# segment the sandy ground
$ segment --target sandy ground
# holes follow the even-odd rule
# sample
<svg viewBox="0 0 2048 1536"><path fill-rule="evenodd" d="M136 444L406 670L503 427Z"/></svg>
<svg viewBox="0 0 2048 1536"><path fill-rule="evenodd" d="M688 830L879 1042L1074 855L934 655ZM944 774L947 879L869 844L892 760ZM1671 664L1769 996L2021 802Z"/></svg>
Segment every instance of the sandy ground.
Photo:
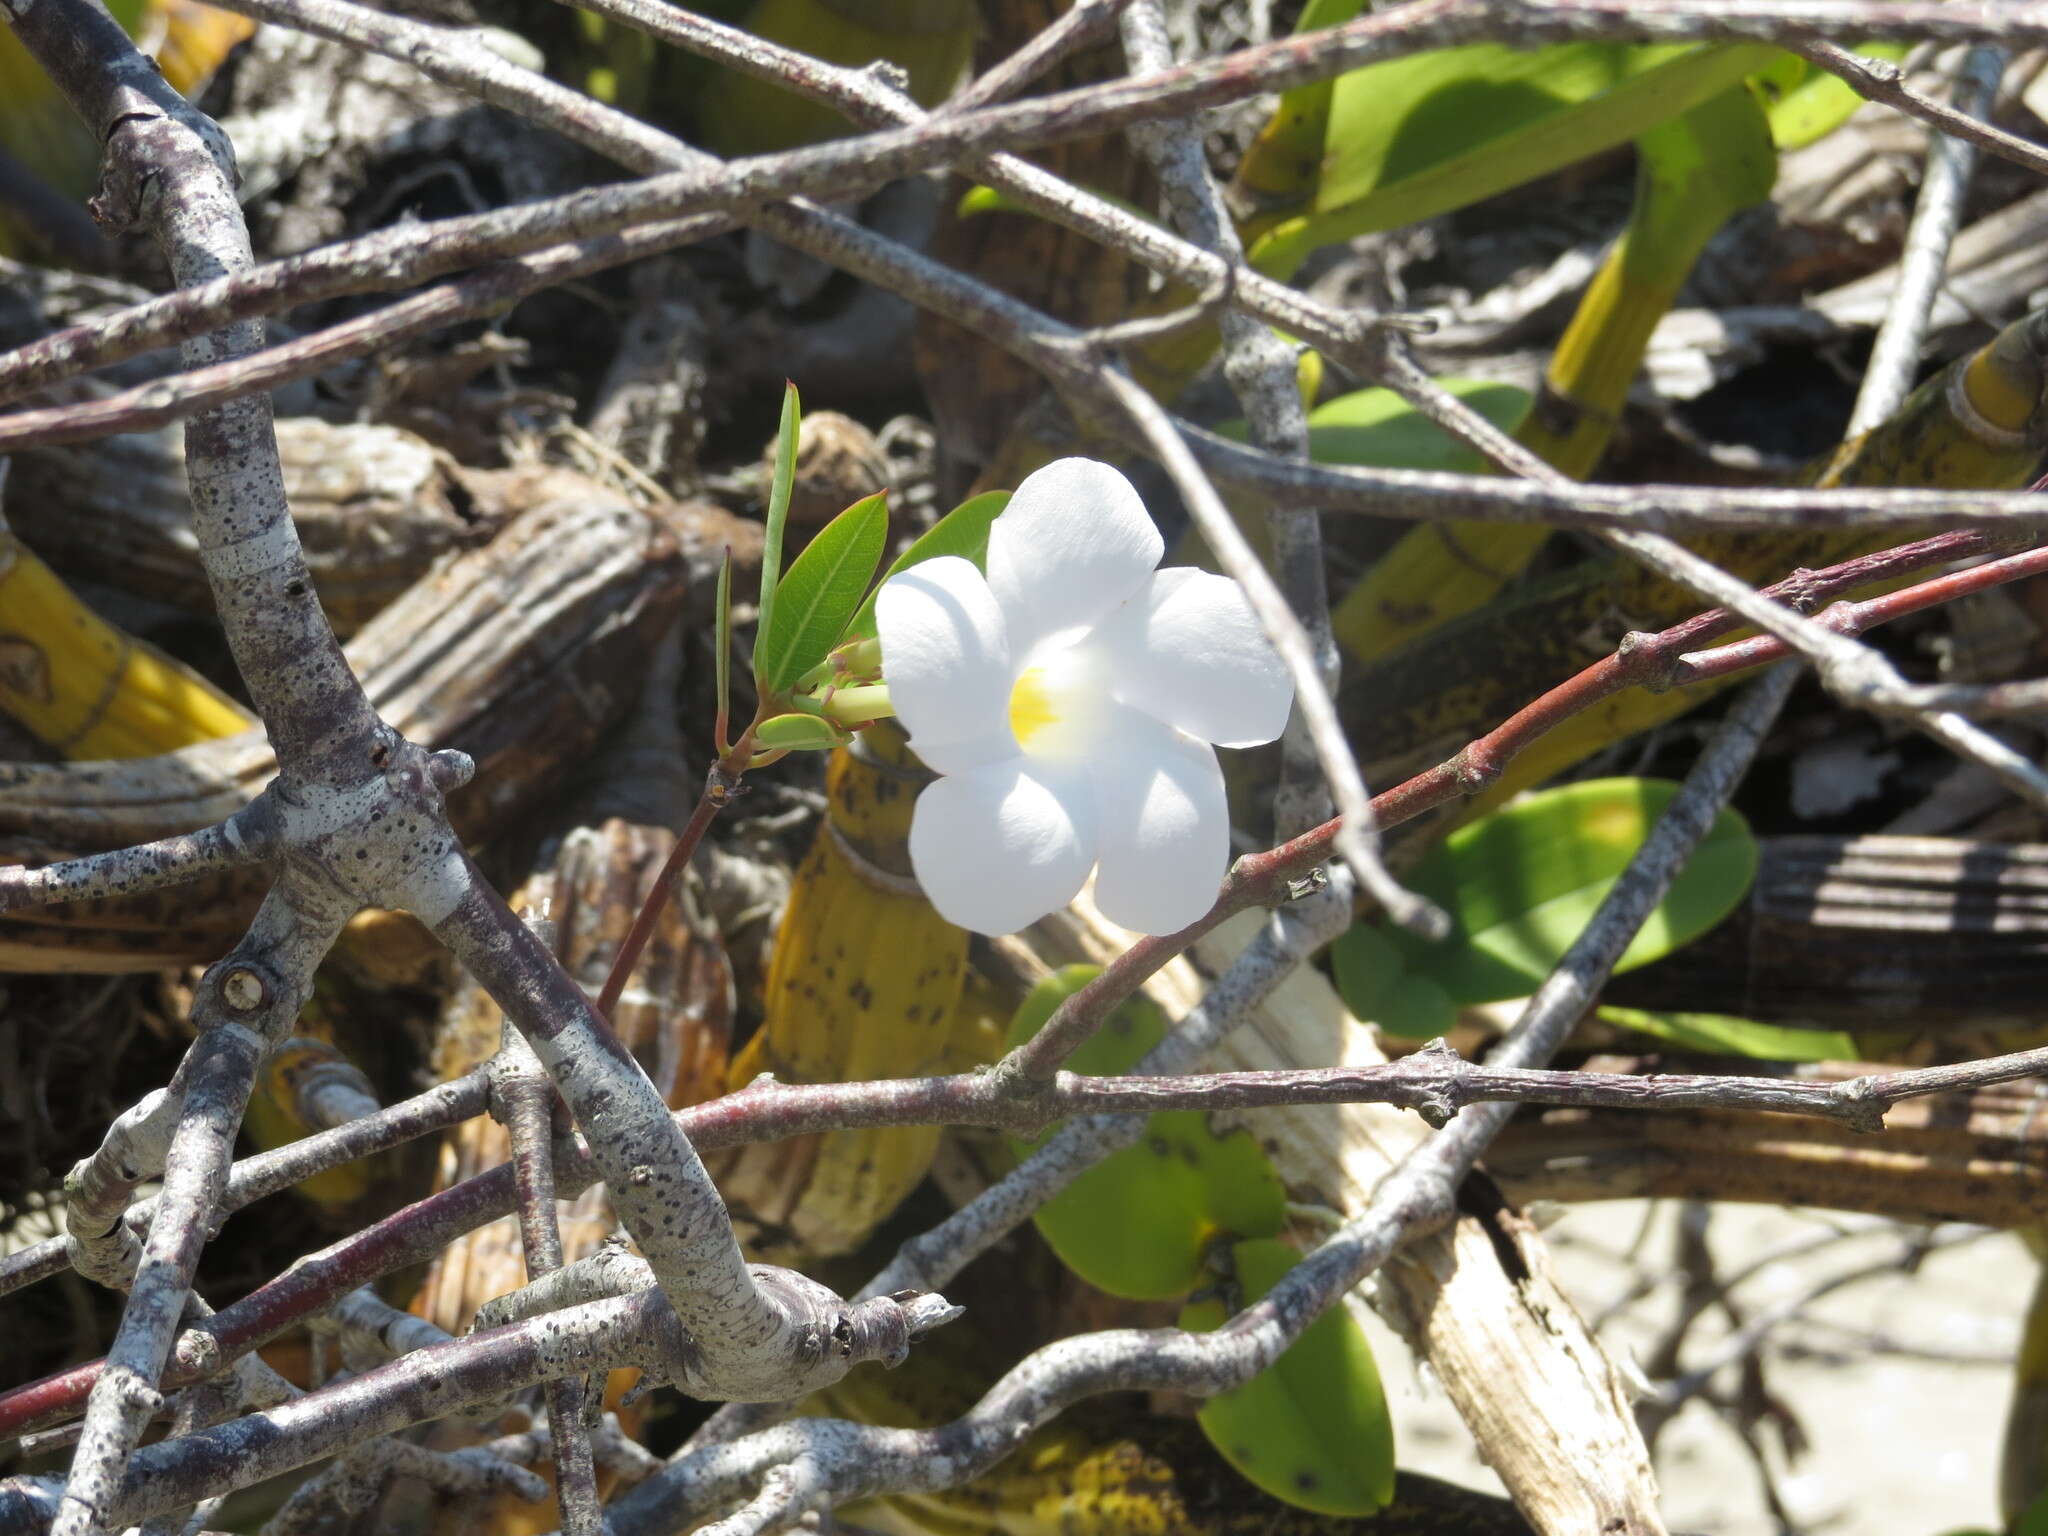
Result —
<svg viewBox="0 0 2048 1536"><path fill-rule="evenodd" d="M1770 1475L1793 1526L1773 1517L1756 1460L1714 1407L1693 1399L1665 1427L1654 1449L1671 1530L1723 1536L1773 1536L1787 1528L1834 1536L1937 1536L1967 1528L1998 1529L1997 1478L2010 1369L2036 1267L2017 1237L1941 1228L1915 1274L1899 1267L1912 1232L1860 1218L1762 1207L1723 1206L1708 1217L1707 1240L1723 1277L1759 1263L1731 1292L1748 1318L1787 1314L1769 1328L1762 1356L1769 1388L1800 1420L1811 1442L1806 1454L1789 1464L1766 1427ZM1567 1286L1611 1350L1638 1362L1655 1352L1678 1308L1678 1281L1673 1269L1681 1207L1674 1203L1613 1202L1569 1209L1547 1230ZM1374 1320L1372 1329L1396 1423L1401 1466L1499 1491L1441 1391L1414 1367L1406 1346ZM1695 1371L1723 1348L1732 1331L1718 1310L1695 1326L1680 1361ZM1814 1290L1852 1272L1861 1276L1814 1300ZM1736 1378L1725 1368L1712 1381L1725 1390Z"/></svg>

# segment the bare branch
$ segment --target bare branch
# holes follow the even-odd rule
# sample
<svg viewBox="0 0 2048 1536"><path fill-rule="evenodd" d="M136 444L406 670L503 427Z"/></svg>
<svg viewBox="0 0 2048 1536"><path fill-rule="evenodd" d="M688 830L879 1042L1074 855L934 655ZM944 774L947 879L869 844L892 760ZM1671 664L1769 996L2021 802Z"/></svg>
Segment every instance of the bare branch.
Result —
<svg viewBox="0 0 2048 1536"><path fill-rule="evenodd" d="M1851 438L1873 429L1897 411L1917 381L1921 348L1977 156L1971 141L1938 132L1931 137L1918 196L1902 250L1890 306L1876 337L1845 435ZM1978 47L1964 57L1952 116L1972 120L1988 113L2002 74L2005 55L1996 48ZM1887 61L1886 66L1896 81L1900 71ZM2048 156L2037 155L2043 169L2048 169ZM1852 53L1845 57L1864 63Z"/></svg>
<svg viewBox="0 0 2048 1536"><path fill-rule="evenodd" d="M229 820L193 833L177 835L134 847L55 862L34 869L18 865L0 866L0 913L53 901L78 901L143 893L195 880L212 873L268 860L273 848L268 802L260 799Z"/></svg>

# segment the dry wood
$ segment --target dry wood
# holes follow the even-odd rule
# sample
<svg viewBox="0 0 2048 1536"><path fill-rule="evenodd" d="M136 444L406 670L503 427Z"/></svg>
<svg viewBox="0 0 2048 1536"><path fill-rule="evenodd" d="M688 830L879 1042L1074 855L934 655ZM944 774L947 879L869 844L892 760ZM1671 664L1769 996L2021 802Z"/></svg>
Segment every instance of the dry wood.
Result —
<svg viewBox="0 0 2048 1536"><path fill-rule="evenodd" d="M486 542L501 524L533 504L534 472L463 470L416 435L383 425L337 425L303 417L279 421L277 427L286 491L322 604L339 635L351 636L445 554ZM213 611L190 515L181 434L169 428L82 445L33 450L16 456L8 520L31 547L58 568L199 613Z"/></svg>
<svg viewBox="0 0 2048 1536"><path fill-rule="evenodd" d="M653 637L672 623L683 603L690 553L707 555L717 528L640 509L578 475L551 470L529 482L530 505L486 547L466 553L424 578L355 637L349 656L377 707L410 739L469 751L490 773L450 804L457 828L473 841L511 822L582 758L631 701L619 680L635 677ZM153 758L118 764L0 764L0 858L38 860L145 840L217 821L251 801L276 770L266 742L254 733ZM23 970L135 970L203 959L243 925L264 881L258 871L238 871L204 887L183 887L155 897L49 905L9 915L0 926L0 964Z"/></svg>
<svg viewBox="0 0 2048 1536"><path fill-rule="evenodd" d="M1832 1123L1776 1114L1692 1110L1639 1116L1605 1111L1553 1110L1516 1118L1489 1152L1487 1166L1512 1199L1579 1201L1649 1196L1811 1205L1917 1221L1958 1220L2005 1227L2032 1226L2048 1215L2048 1104L2037 1079L1901 1103L1888 1111L1884 1135L1874 1138ZM1674 1070L1671 1058L1602 1058L1586 1063L1594 1071ZM1871 1069L1858 1064L1829 1063L1792 1069L1793 1076L1835 1082Z"/></svg>
<svg viewBox="0 0 2048 1536"><path fill-rule="evenodd" d="M1846 1028L2008 1027L2037 1024L2044 981L2048 983L2048 845L1933 838L1790 836L1764 839L1758 878L1741 907L1701 941L1610 986L1609 997L1647 1007L1723 1013L1769 1021Z"/></svg>

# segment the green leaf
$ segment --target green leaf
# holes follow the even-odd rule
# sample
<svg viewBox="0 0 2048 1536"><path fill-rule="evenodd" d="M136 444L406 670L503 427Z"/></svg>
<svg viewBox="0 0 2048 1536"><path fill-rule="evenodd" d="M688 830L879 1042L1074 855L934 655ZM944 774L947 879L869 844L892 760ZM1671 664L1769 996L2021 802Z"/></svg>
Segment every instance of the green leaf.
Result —
<svg viewBox="0 0 2048 1536"><path fill-rule="evenodd" d="M756 672L764 694L782 695L838 644L849 620L860 607L886 544L888 519L886 492L878 492L848 507L817 533L780 582L772 625L764 620L756 660Z"/></svg>
<svg viewBox="0 0 2048 1536"><path fill-rule="evenodd" d="M1256 1141L1242 1129L1219 1135L1200 1112L1174 1111L1149 1116L1142 1140L1097 1163L1039 1209L1034 1219L1047 1242L1075 1274L1111 1295L1162 1301L1184 1296L1204 1280L1207 1252L1219 1239L1276 1234L1285 1220L1285 1190ZM1166 1021L1157 1006L1139 996L1121 1006L1071 1058L1067 1069L1092 1075L1123 1075L1163 1036ZM1035 1034L1058 1005L1098 974L1098 967L1077 965L1064 968L1035 987L1013 1018L1009 1039L1012 1047ZM1043 1143L1048 1133L1011 1143L1021 1156Z"/></svg>
<svg viewBox="0 0 2048 1536"><path fill-rule="evenodd" d="M1638 172L1637 204L1626 235L1624 274L1633 284L1655 295L1660 314L1692 271L1701 250L1732 215L1769 198L1777 177L1778 157L1763 110L1750 90L1739 84L1644 132L1637 140ZM1640 334L1646 336L1656 322L1646 316ZM1631 372L1640 359L1640 347L1632 346Z"/></svg>
<svg viewBox="0 0 2048 1536"><path fill-rule="evenodd" d="M1410 871L1411 888L1444 906L1453 919L1453 935L1438 945L1397 930L1386 934L1411 972L1431 978L1460 1006L1524 996L1537 988L1583 929L1680 787L1665 780L1618 778L1587 781L1529 795L1455 832ZM1725 808L1615 967L1617 973L1651 962L1708 931L1738 905L1756 873L1757 846L1740 814Z"/></svg>
<svg viewBox="0 0 2048 1536"><path fill-rule="evenodd" d="M1479 474L1488 467L1483 455L1461 442L1388 388L1372 387L1337 396L1309 411L1310 455L1316 462ZM1534 399L1530 392L1516 385L1489 380L1445 376L1437 382L1501 429L1512 433L1521 423ZM1233 418L1217 424L1217 434L1239 442L1247 441L1245 422Z"/></svg>
<svg viewBox="0 0 2048 1536"><path fill-rule="evenodd" d="M1864 98L1842 79L1790 53L1783 53L1749 78L1749 84L1763 103L1774 143L1782 152L1800 148L1819 140L1842 125L1863 104ZM1907 43L1882 41L1863 44L1854 51L1866 57L1897 62L1907 56Z"/></svg>
<svg viewBox="0 0 2048 1536"><path fill-rule="evenodd" d="M1011 491L989 491L968 499L943 517L909 546L883 573L882 584L902 570L939 556L956 555L967 559L979 568L984 567L990 526L1007 504ZM870 638L877 634L874 613L880 583L876 593L871 593L846 626L846 638Z"/></svg>
<svg viewBox="0 0 2048 1536"><path fill-rule="evenodd" d="M1339 77L1332 92L1321 172L1309 205L1256 242L1252 263L1272 276L1289 277L1313 249L1465 207L1622 143L1710 98L1771 61L1775 53L1760 45L1721 45L1570 43L1523 51L1491 43L1439 50L1371 65Z"/></svg>
<svg viewBox="0 0 2048 1536"><path fill-rule="evenodd" d="M1427 418L1390 389L1374 387L1337 397L1317 407L1309 416L1310 454L1316 462L1466 473L1481 473L1487 466L1484 457ZM1450 377L1437 382L1502 430L1513 433L1527 413L1534 396L1518 386L1495 381Z"/></svg>
<svg viewBox="0 0 2048 1536"><path fill-rule="evenodd" d="M1219 1452L1244 1476L1277 1499L1321 1514L1344 1517L1370 1516L1392 1501L1395 1481L1395 1444L1391 1420L1368 1339L1340 1302L1320 1315L1273 1365L1237 1390L1211 1397L1198 1412L1198 1421ZM1264 1297L1301 1257L1285 1243L1268 1239L1236 1243L1230 1251L1241 1301L1248 1305ZM1179 1326L1197 1332L1213 1331L1228 1319L1221 1302L1205 1299L1182 1309Z"/></svg>
<svg viewBox="0 0 2048 1536"><path fill-rule="evenodd" d="M964 219L1001 212L1019 213L1044 219L1044 214L999 189L977 184L958 199L955 209L956 218ZM1091 195L1134 217L1156 225L1159 221L1155 214L1128 199L1097 189L1090 188Z"/></svg>
<svg viewBox="0 0 2048 1536"><path fill-rule="evenodd" d="M1596 1014L1604 1022L1649 1036L1691 1051L1784 1062L1859 1060L1860 1054L1855 1040L1846 1033L1770 1025L1718 1014L1637 1010L1603 1005Z"/></svg>
<svg viewBox="0 0 2048 1536"><path fill-rule="evenodd" d="M1404 955L1377 926L1360 923L1340 935L1331 948L1332 967L1339 992L1350 1013L1389 1035L1424 1040L1446 1034L1457 1021L1457 1005L1435 980L1409 970Z"/></svg>
<svg viewBox="0 0 2048 1536"><path fill-rule="evenodd" d="M801 410L796 386L786 382L779 423L776 458L766 515L761 567L758 612L756 670L757 682L762 675L760 659L767 639L773 632L785 525L793 487L795 460L799 442Z"/></svg>
<svg viewBox="0 0 2048 1536"><path fill-rule="evenodd" d="M776 716L764 721L756 728L755 743L759 750L828 750L844 744L849 738L848 734L820 716L803 713L790 713Z"/></svg>

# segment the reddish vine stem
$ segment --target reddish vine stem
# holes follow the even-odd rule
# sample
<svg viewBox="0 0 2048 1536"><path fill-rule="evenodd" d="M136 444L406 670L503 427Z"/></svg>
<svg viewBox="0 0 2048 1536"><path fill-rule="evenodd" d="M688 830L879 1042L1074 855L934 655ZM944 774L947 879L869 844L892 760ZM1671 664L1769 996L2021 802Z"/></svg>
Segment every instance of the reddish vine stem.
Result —
<svg viewBox="0 0 2048 1536"><path fill-rule="evenodd" d="M673 885L691 858L714 819L741 791L740 775L728 766L731 755L712 764L700 800L664 862L655 881L618 950L595 1005L597 1012L608 1021L669 899ZM742 754L751 750L752 730L747 731L732 752Z"/></svg>

